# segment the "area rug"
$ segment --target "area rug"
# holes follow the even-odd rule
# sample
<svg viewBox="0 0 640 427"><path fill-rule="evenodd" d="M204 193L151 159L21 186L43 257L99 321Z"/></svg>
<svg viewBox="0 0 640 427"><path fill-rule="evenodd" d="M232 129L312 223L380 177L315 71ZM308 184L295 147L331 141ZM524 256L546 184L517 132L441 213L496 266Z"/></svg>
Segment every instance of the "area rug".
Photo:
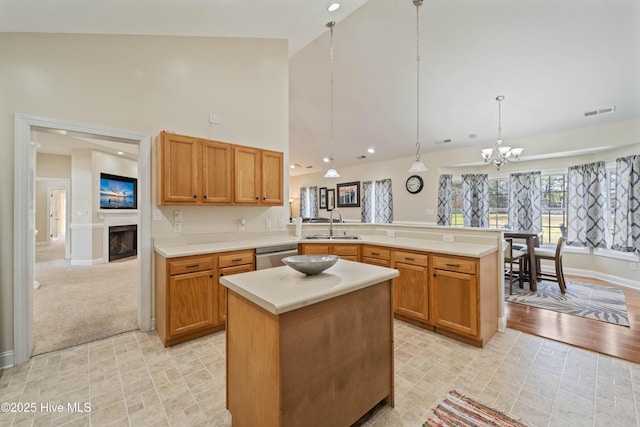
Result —
<svg viewBox="0 0 640 427"><path fill-rule="evenodd" d="M500 427L525 427L528 425L510 417L502 412L498 411L465 396L452 389L447 395L444 401L433 410L434 414L428 421L423 424L424 427L438 427L442 426L453 427L481 427L485 426Z"/></svg>
<svg viewBox="0 0 640 427"><path fill-rule="evenodd" d="M540 308L606 322L629 327L629 323L624 292L618 288L588 284L572 281L566 281L566 294L561 293L557 283L549 281L538 282L537 292L531 292L525 282L523 290L514 282L513 295L509 295L509 285L505 286L505 300L511 302L532 306Z"/></svg>

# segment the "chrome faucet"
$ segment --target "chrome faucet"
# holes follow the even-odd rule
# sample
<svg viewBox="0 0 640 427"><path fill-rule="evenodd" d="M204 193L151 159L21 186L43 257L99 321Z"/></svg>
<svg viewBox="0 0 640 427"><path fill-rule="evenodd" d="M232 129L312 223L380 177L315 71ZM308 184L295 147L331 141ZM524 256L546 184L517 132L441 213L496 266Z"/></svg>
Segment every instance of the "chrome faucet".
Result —
<svg viewBox="0 0 640 427"><path fill-rule="evenodd" d="M338 208L335 208L330 211L329 231L329 237L332 238L333 238L333 215L336 210L339 214L341 223L345 223L344 222L343 216L341 212Z"/></svg>

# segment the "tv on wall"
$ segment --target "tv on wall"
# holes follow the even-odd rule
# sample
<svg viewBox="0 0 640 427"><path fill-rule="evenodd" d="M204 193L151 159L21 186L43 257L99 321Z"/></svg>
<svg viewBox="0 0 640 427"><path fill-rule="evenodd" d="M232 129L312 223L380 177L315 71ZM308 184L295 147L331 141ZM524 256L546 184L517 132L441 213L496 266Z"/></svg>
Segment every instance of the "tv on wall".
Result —
<svg viewBox="0 0 640 427"><path fill-rule="evenodd" d="M100 173L100 209L137 209L137 178L132 178L104 173Z"/></svg>

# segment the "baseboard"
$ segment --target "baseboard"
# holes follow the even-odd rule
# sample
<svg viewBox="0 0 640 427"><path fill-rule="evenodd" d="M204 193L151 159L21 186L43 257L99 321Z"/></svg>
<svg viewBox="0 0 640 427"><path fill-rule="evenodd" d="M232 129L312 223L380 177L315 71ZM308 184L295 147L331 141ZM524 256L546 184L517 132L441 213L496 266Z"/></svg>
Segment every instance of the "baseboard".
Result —
<svg viewBox="0 0 640 427"><path fill-rule="evenodd" d="M506 327L507 319L504 315L498 318L498 331L500 332L504 332L506 331Z"/></svg>
<svg viewBox="0 0 640 427"><path fill-rule="evenodd" d="M0 354L0 369L4 369L9 368L14 366L14 352L13 350L1 353Z"/></svg>
<svg viewBox="0 0 640 427"><path fill-rule="evenodd" d="M609 274L597 272L592 270L579 269L571 268L564 268L565 275L579 276L603 280L618 285L640 290L640 281L636 281L629 279ZM551 273L555 273L555 271L550 268L543 268L543 271Z"/></svg>
<svg viewBox="0 0 640 427"><path fill-rule="evenodd" d="M91 266L104 263L104 259L102 258L96 258L98 259L86 260L70 260L70 265L73 266Z"/></svg>

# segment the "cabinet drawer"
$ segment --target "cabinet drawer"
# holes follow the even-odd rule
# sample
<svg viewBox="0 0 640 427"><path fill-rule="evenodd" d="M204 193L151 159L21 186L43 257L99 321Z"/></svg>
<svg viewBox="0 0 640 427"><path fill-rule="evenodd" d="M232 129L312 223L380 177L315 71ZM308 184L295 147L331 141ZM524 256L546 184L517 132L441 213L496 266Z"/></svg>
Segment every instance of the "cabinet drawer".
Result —
<svg viewBox="0 0 640 427"><path fill-rule="evenodd" d="M394 251L393 259L396 263L400 262L414 265L427 266L428 255L424 254L410 252L398 251Z"/></svg>
<svg viewBox="0 0 640 427"><path fill-rule="evenodd" d="M213 268L212 256L203 256L201 257L193 257L172 259L168 262L169 266L169 275L175 275L210 270Z"/></svg>
<svg viewBox="0 0 640 427"><path fill-rule="evenodd" d="M354 245L342 245L338 244L333 246L333 254L341 256L349 255L356 256L358 255L358 246Z"/></svg>
<svg viewBox="0 0 640 427"><path fill-rule="evenodd" d="M476 262L473 260L468 260L453 258L434 256L433 259L433 264L434 268L438 269L458 272L472 274L476 274Z"/></svg>
<svg viewBox="0 0 640 427"><path fill-rule="evenodd" d="M385 248L378 247L372 246L364 246L363 249L363 254L362 252L363 257L380 259L385 260L390 260L390 250Z"/></svg>
<svg viewBox="0 0 640 427"><path fill-rule="evenodd" d="M219 256L219 267L221 268L233 266L237 265L250 264L254 263L254 251L242 251L240 252L226 253Z"/></svg>

